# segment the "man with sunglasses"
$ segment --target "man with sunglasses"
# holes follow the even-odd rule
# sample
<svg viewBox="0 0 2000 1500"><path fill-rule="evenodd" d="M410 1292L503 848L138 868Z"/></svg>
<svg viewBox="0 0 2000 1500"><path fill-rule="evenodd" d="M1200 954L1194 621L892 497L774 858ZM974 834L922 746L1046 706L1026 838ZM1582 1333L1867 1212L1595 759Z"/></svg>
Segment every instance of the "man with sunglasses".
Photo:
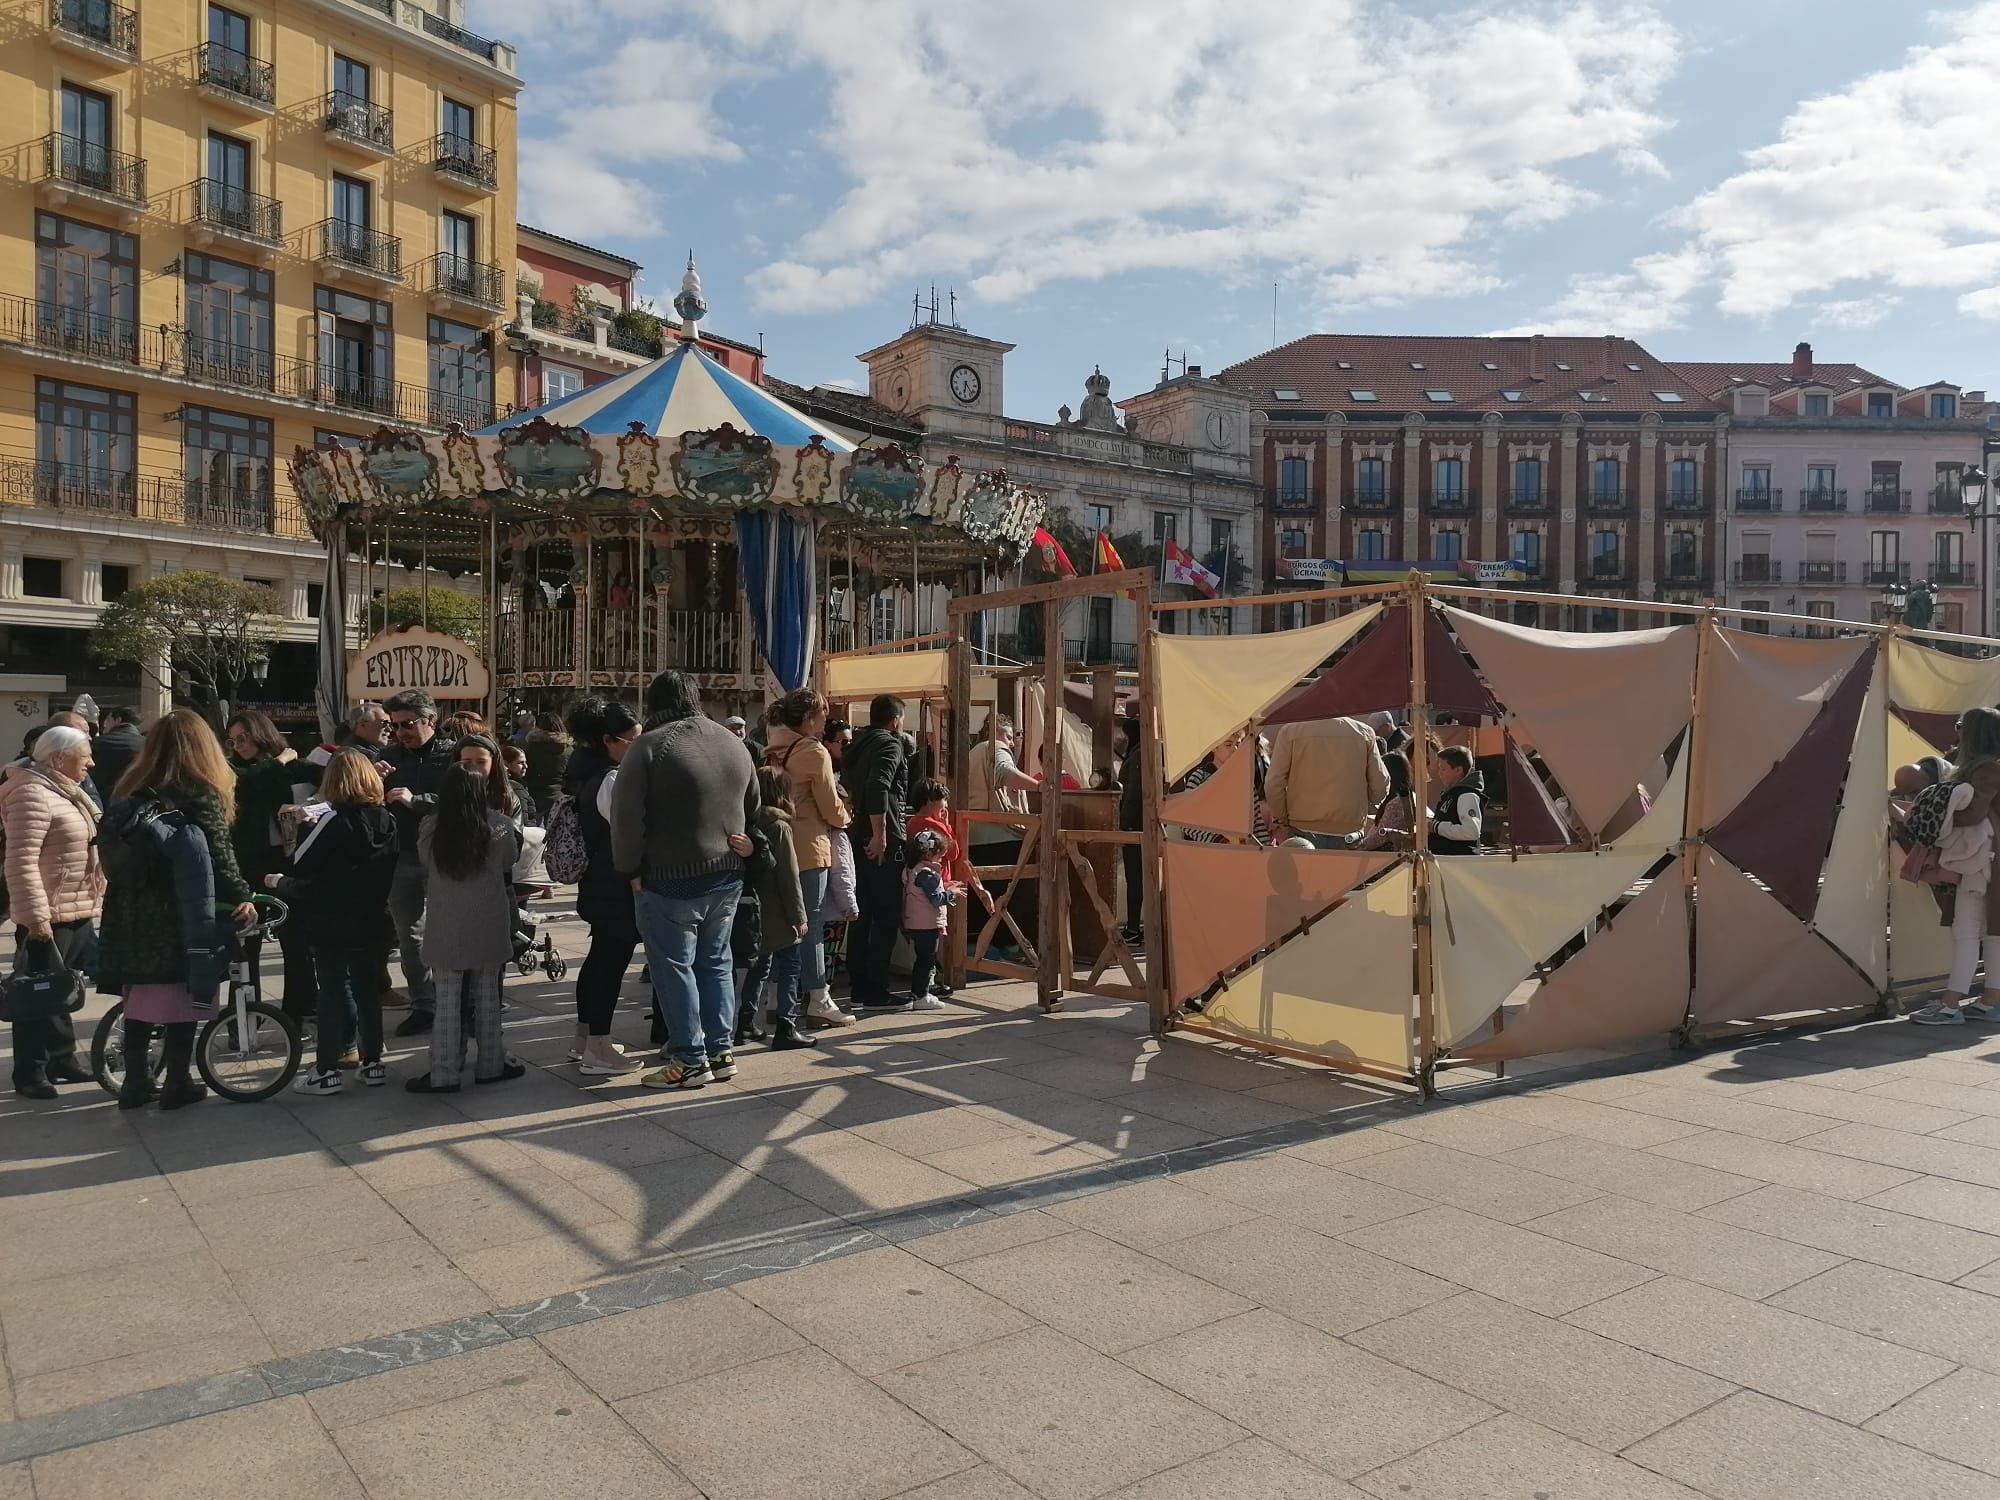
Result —
<svg viewBox="0 0 2000 1500"><path fill-rule="evenodd" d="M437 790L456 756L456 744L437 735L437 704L421 690L407 690L389 698L385 704L392 744L382 751L377 767L384 775L386 803L399 824L400 851L389 897L389 915L394 928L411 1012L395 1030L398 1037L429 1033L434 1022L435 996L430 972L423 963L421 953L426 900L425 871L417 852L420 823L435 807Z"/></svg>

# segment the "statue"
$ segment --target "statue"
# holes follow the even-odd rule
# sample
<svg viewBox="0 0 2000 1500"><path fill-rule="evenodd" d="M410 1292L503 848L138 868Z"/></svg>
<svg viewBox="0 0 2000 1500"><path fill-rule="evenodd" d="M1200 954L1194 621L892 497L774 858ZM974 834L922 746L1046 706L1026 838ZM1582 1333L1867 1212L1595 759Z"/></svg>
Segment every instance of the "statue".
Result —
<svg viewBox="0 0 2000 1500"><path fill-rule="evenodd" d="M1086 395L1077 418L1077 425L1086 429L1114 432L1122 431L1121 415L1109 396L1111 382L1097 367L1085 383Z"/></svg>

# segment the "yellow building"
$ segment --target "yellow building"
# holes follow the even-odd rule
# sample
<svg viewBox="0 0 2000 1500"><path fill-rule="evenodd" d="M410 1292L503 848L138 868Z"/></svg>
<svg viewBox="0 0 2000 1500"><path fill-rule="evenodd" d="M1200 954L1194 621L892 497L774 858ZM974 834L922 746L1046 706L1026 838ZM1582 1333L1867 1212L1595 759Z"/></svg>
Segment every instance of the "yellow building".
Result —
<svg viewBox="0 0 2000 1500"><path fill-rule="evenodd" d="M273 584L288 618L267 697L307 702L321 563L284 473L292 449L332 438L361 441L381 425L483 425L513 402L514 368L497 331L513 300L517 72L513 49L465 30L462 0L133 0L0 0L0 164L0 298L0 694L14 676L64 674L67 690L125 688L133 679L87 662L82 639L104 601L159 573L197 567Z"/></svg>

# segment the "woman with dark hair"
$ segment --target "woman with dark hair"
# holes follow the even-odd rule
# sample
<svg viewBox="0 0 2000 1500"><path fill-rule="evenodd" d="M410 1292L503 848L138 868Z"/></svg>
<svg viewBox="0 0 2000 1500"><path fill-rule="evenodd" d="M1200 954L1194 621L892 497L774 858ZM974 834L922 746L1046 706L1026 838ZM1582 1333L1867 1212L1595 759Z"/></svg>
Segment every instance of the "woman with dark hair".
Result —
<svg viewBox="0 0 2000 1500"><path fill-rule="evenodd" d="M788 1049L810 1045L811 1039L800 1032L800 1023L821 1027L853 1024L855 1019L829 997L819 916L825 899L833 858L833 840L851 822L826 744L828 703L816 690L799 689L779 700L772 710L775 722L763 764L786 773L792 783L790 830L807 920L806 934L778 951L772 966L776 1028L774 1047Z"/></svg>
<svg viewBox="0 0 2000 1500"><path fill-rule="evenodd" d="M422 824L418 854L425 868L427 913L421 951L425 965L433 971L437 1002L428 1073L407 1080L406 1090L419 1093L458 1092L463 1064L462 1008L469 1000L477 1049L474 1081L488 1083L521 1077L526 1068L504 1055L501 1032L500 981L502 966L511 958L514 908L509 876L521 848L521 832L511 817L491 807L489 781L470 765L461 762L447 770L440 784L436 813Z"/></svg>
<svg viewBox="0 0 2000 1500"><path fill-rule="evenodd" d="M1953 956L1944 990L1937 1001L1912 1013L1911 1021L1927 1025L1962 1025L1967 1011L1984 1020L2000 1008L2000 894L1992 879L1995 843L2000 839L2000 711L1973 707L1959 716L1951 801L1952 812L1940 851L1942 862L1959 874L1951 899L1950 926ZM1986 987L1979 1001L1970 1001L1975 968L1985 958Z"/></svg>
<svg viewBox="0 0 2000 1500"><path fill-rule="evenodd" d="M609 1037L623 979L639 942L631 881L621 877L613 864L609 815L618 766L640 733L639 721L623 702L588 697L572 709L566 726L573 747L564 776L564 792L573 800L588 860L577 886L576 915L590 927L590 948L578 970L576 990L577 1034L570 1056L581 1074L600 1077L623 1073L641 1065L638 1059L628 1058Z"/></svg>
<svg viewBox="0 0 2000 1500"><path fill-rule="evenodd" d="M1382 759L1388 775L1387 792L1365 824L1358 842L1359 848L1374 849L1400 847L1399 840L1407 838L1413 826L1412 773L1408 757L1402 751L1384 752Z"/></svg>
<svg viewBox="0 0 2000 1500"><path fill-rule="evenodd" d="M475 733L458 740L453 757L457 764L469 766L487 784L489 808L507 816L519 826L535 823L535 805L524 787L508 776L498 745L487 735Z"/></svg>
<svg viewBox="0 0 2000 1500"><path fill-rule="evenodd" d="M828 717L820 734L821 743L827 751L833 766L838 769L844 752L853 739L853 729L844 719Z"/></svg>
<svg viewBox="0 0 2000 1500"><path fill-rule="evenodd" d="M268 875L284 873L289 863L280 812L303 799L311 790L312 777L295 764L297 758L266 713L256 710L242 710L230 716L225 727L231 760L235 769L235 812L231 825L231 839L239 870L254 889L262 888ZM308 946L289 923L278 929L277 939L283 962L282 1010L297 1024L314 1020L318 1009L317 979ZM251 963L258 963L262 942L252 942Z"/></svg>
<svg viewBox="0 0 2000 1500"><path fill-rule="evenodd" d="M563 720L553 712L544 712L538 715L521 748L526 761L526 775L521 778L534 807L550 809L565 780L565 767L577 742L566 730Z"/></svg>

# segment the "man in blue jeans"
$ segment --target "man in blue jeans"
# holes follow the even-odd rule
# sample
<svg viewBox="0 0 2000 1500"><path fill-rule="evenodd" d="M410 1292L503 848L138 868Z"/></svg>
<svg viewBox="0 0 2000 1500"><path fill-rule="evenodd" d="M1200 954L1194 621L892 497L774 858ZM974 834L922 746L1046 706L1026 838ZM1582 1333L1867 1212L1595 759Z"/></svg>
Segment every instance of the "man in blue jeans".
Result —
<svg viewBox="0 0 2000 1500"><path fill-rule="evenodd" d="M614 783L610 818L613 862L636 891L636 915L668 1041L669 1063L640 1080L650 1088L694 1089L735 1076L732 1046L736 1010L729 938L752 843L746 834L760 803L754 761L740 738L702 714L694 682L683 673L671 671L656 676L646 689L646 730L627 752Z"/></svg>

